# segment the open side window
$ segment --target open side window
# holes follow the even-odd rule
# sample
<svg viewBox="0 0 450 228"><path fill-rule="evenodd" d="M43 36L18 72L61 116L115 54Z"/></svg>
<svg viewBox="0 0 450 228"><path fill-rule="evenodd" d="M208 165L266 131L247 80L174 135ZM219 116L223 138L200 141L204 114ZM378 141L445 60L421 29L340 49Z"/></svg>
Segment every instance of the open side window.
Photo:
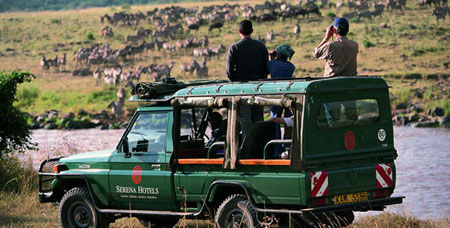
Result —
<svg viewBox="0 0 450 228"><path fill-rule="evenodd" d="M225 139L227 125L225 117L224 119L217 109L207 108L182 108L177 110L179 117L179 131L175 132L179 135L178 145L177 158L218 158L223 157L224 153Z"/></svg>
<svg viewBox="0 0 450 228"><path fill-rule="evenodd" d="M210 143L211 139L214 138L214 127L209 123L205 128L205 124L217 110L211 107L204 109L193 108L183 109L178 109L180 126L179 137L180 137L177 158L179 164L223 164L225 168L229 168L233 169L236 165L290 165L290 152L293 141L299 142L300 134L294 134L295 131L299 132L299 122L302 118L302 105L296 106L294 100L301 100L302 96L295 98L290 97L288 98L281 96L253 97L234 99L228 99L227 108L227 115L219 117L226 127L222 129L221 137ZM266 121L257 122L252 125L247 132L245 140L241 138L239 123L239 109L243 105L261 107L265 110L261 117L265 116ZM279 119L285 119L291 124L287 127L285 122L281 124L266 120L270 115L270 108L276 106L293 113L279 116ZM297 151L296 159L300 158ZM293 140L294 135L299 139ZM280 155L285 152L284 157ZM295 150L299 150L299 145Z"/></svg>

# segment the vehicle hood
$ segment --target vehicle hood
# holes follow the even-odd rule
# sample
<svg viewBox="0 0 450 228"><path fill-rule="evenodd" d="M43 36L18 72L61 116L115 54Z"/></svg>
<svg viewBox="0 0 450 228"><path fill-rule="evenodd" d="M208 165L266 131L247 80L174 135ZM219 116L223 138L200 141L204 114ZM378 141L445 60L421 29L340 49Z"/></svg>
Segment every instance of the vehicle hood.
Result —
<svg viewBox="0 0 450 228"><path fill-rule="evenodd" d="M72 155L71 156L62 158L59 162L62 163L104 163L109 161L111 155L115 150L113 149L109 149L111 150L106 150L91 152L84 153Z"/></svg>

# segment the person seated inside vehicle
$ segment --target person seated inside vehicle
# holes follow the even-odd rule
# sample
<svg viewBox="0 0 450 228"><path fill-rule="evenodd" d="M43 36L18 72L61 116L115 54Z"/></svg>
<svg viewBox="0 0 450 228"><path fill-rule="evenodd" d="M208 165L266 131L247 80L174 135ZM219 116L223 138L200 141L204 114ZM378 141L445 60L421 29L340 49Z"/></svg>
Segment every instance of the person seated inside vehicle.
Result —
<svg viewBox="0 0 450 228"><path fill-rule="evenodd" d="M292 114L291 116L282 118L278 117L270 117L268 121L278 124L282 124L286 126L284 134L283 139L291 139L292 137L292 128L294 125L294 117ZM283 149L284 151L278 155L277 153L274 157L278 157L282 159L288 159L289 157L288 152L290 148L290 145L286 145L288 146L284 146Z"/></svg>
<svg viewBox="0 0 450 228"><path fill-rule="evenodd" d="M241 147L239 157L242 159L262 159L264 155L264 147L270 140L275 139L275 135L276 131L275 127L275 123L270 122L266 121L261 121L256 123L251 126L246 137L245 137ZM267 153L267 158L274 158L273 151L273 147L270 147Z"/></svg>
<svg viewBox="0 0 450 228"><path fill-rule="evenodd" d="M207 121L211 128L211 136L205 146L207 148L211 147L214 143L220 141L224 141L224 138L226 134L227 128L227 124L226 120L222 120L222 115L218 112L212 112L212 113L208 115Z"/></svg>

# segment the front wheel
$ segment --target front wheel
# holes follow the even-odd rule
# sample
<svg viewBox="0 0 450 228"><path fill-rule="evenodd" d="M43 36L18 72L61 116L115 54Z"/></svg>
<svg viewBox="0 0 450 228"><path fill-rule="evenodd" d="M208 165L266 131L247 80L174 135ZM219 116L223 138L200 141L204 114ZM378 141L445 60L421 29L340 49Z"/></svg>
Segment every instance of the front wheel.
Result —
<svg viewBox="0 0 450 228"><path fill-rule="evenodd" d="M222 203L218 208L217 213L215 219L217 225L221 228L247 228L260 226L258 222L257 222L255 213L248 200L244 195L236 194L237 195L232 195L225 199Z"/></svg>
<svg viewBox="0 0 450 228"><path fill-rule="evenodd" d="M73 188L66 193L63 197L60 204L59 211L59 217L61 224L63 228L85 228L106 227L107 225L103 216L103 215L97 212L93 204L89 198L88 191L84 188Z"/></svg>

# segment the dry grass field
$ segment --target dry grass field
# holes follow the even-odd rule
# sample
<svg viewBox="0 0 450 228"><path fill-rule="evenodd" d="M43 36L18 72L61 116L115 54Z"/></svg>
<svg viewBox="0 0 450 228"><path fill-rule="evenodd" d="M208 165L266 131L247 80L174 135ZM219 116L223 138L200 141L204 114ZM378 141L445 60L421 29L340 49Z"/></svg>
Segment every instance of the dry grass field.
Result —
<svg viewBox="0 0 450 228"><path fill-rule="evenodd" d="M8 71L15 69L29 70L36 75L36 80L20 87L18 105L27 112L41 113L46 110L55 109L65 112L81 110L96 111L106 108L108 103L115 98L116 88L108 88L102 83L96 87L94 77L73 77L70 71L77 67L72 54L81 47L87 47L95 43L110 43L112 48L121 48L125 46L123 40L125 36L136 33L134 28L114 26L114 38L102 38L97 33L107 24L100 24L99 15L110 14L124 10L128 12L146 12L156 7L161 8L169 5L153 5L149 6L116 7L47 12L17 12L0 14L0 69ZM421 8L416 1L408 1L404 11L385 11L382 18L364 19L359 22L355 19L350 20L350 32L348 37L357 41L360 47L358 58L358 74L363 75L406 74L410 73L429 74L449 74L447 67L450 62L450 27L448 21L437 24L432 12L432 8ZM322 17L296 18L290 20L260 23L254 22L254 37L265 37L267 32L273 31L274 39L266 44L269 50L280 44L290 44L296 52L292 60L296 66L295 77L322 75L324 62L313 58L312 51L322 38L326 27L332 23L333 14L340 15L349 11L345 6L337 13L336 8L327 6L321 10ZM139 57L121 63L125 72L129 70L134 70L136 65L164 64L176 62L171 74L179 80L194 80L195 76L181 75L179 64L193 61L192 49L166 53L155 51L150 51ZM187 37L209 35L210 47L222 43L227 47L240 38L237 32L237 22L226 22L220 33L216 30L210 35L205 24L200 29L182 37L177 35L176 40ZM51 59L56 55L60 56L67 52L68 60L65 72L56 72L52 69L43 71L39 65L42 54ZM225 79L225 68L226 54L218 58L212 57L207 64L209 68L209 79ZM226 1L183 3L178 5L185 7L203 6L212 4L223 5ZM143 20L137 28L154 29L154 25L149 21ZM301 34L297 39L292 32L296 22L301 26ZM249 3L253 5L264 1L232 1L239 4ZM95 40L87 40L87 33L93 33ZM147 74L141 80L152 80ZM395 91L403 86L393 88L394 93L402 93ZM380 23L386 23L387 27L381 27ZM446 102L438 99L438 103Z"/></svg>

